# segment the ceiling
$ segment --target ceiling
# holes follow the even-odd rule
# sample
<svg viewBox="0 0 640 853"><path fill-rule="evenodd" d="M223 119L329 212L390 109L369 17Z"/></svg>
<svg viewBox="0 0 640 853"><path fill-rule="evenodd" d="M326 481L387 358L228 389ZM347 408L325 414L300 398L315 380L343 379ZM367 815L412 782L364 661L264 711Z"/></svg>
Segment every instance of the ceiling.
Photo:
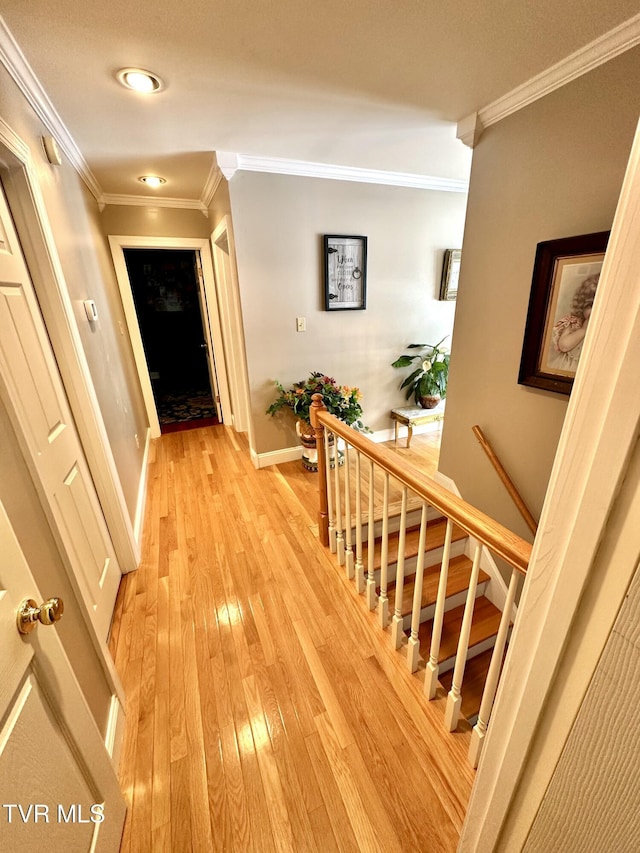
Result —
<svg viewBox="0 0 640 853"><path fill-rule="evenodd" d="M200 199L216 150L458 179L468 177L471 153L456 137L456 122L500 97L639 12L636 0L452 0L352 0L348 5L334 0L313 3L308 0L158 0L154 3L86 0L0 0L0 13L105 193ZM167 82L166 90L147 97L118 86L114 72L130 65L153 70ZM164 175L168 183L154 192L136 180L149 173Z"/></svg>

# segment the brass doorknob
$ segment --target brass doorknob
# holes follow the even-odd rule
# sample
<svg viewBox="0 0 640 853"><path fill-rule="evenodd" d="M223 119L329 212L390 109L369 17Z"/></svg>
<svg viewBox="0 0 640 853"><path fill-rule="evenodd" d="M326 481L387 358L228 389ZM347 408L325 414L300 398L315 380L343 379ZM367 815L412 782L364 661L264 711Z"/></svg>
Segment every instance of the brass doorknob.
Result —
<svg viewBox="0 0 640 853"><path fill-rule="evenodd" d="M64 613L64 604L62 598L51 598L38 607L35 600L31 599L25 599L21 604L17 612L17 623L18 631L22 634L28 634L32 632L38 621L44 625L50 625L59 621Z"/></svg>

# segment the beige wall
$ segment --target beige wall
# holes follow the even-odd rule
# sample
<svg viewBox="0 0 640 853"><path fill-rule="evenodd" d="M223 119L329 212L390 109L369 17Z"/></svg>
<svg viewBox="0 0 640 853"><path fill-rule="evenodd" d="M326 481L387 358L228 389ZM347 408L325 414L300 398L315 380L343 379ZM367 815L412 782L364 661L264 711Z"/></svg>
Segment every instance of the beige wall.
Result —
<svg viewBox="0 0 640 853"><path fill-rule="evenodd" d="M52 167L46 162L40 139L46 131L5 70L0 67L0 116L29 147L41 189L84 348L130 514L134 516L142 463L143 443L136 449L134 434L145 435L146 425L139 388L132 369L132 358L127 340L118 333L118 321L122 316L113 269L99 225L97 204L71 165L65 161L61 167ZM75 596L4 408L0 407L0 495L43 596L61 595L67 602L65 617L58 630L81 687L102 732L106 730L110 693L85 624L73 603ZM95 298L100 319L92 330L89 326L80 300Z"/></svg>
<svg viewBox="0 0 640 853"><path fill-rule="evenodd" d="M474 152L447 405L439 470L455 480L464 497L522 535L529 535L473 436L471 426L481 424L534 514L539 517L567 404L567 397L518 385L518 373L537 242L610 229L640 109L640 50L636 48L486 130Z"/></svg>
<svg viewBox="0 0 640 853"><path fill-rule="evenodd" d="M0 66L0 115L30 148L37 173L70 296L72 300L80 334L109 438L130 515L134 517L142 463L146 422L138 381L133 372L133 360L128 340L118 332L118 321L124 318L117 294L115 275L99 225L97 204L72 166L66 160L61 167L50 166L46 161L40 138L46 131L5 70ZM95 299L100 320L91 329L85 315L82 300L88 298ZM135 446L134 433L142 437L140 449Z"/></svg>
<svg viewBox="0 0 640 853"><path fill-rule="evenodd" d="M265 410L274 397L274 379L290 384L317 369L333 376L342 384L359 386L363 393L364 420L374 431L390 428L389 409L404 402L404 393L399 390L401 375L389 366L408 342L434 342L452 331L455 304L437 301L444 249L460 246L467 197L460 194L297 177L238 172L229 184L243 312L256 451L262 453L296 445L292 418L265 416ZM367 235L368 241L367 306L365 311L324 312L323 234ZM296 333L297 316L306 316L307 332Z"/></svg>
<svg viewBox="0 0 640 853"><path fill-rule="evenodd" d="M212 233L225 215L231 215L231 204L228 181L223 177L218 186L208 210L210 229L210 233Z"/></svg>
<svg viewBox="0 0 640 853"><path fill-rule="evenodd" d="M198 210L117 205L107 205L100 216L101 228L104 235L115 235L159 237L208 238L213 230L211 220Z"/></svg>

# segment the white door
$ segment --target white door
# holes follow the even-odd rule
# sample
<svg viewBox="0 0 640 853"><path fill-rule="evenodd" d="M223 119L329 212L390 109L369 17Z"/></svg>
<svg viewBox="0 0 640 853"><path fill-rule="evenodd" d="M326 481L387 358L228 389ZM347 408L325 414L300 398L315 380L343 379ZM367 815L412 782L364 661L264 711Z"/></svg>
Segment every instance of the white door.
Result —
<svg viewBox="0 0 640 853"><path fill-rule="evenodd" d="M22 600L31 598L41 604L42 600L4 509L0 502L0 700L0 850L7 853L23 850L45 850L69 853L116 853L119 847L126 808L110 758L53 625L37 624L31 633L23 637L17 630L16 615Z"/></svg>
<svg viewBox="0 0 640 853"><path fill-rule="evenodd" d="M43 504L72 570L72 581L99 638L104 641L107 637L121 574L68 404L51 347L4 195L0 190L0 391L5 397L18 435L23 438L23 448Z"/></svg>
<svg viewBox="0 0 640 853"><path fill-rule="evenodd" d="M214 402L214 408L218 421L223 422L220 404L220 399L214 354L212 336L210 327L209 314L200 254L196 250L195 254L195 265L198 282L199 300L204 338L211 389Z"/></svg>

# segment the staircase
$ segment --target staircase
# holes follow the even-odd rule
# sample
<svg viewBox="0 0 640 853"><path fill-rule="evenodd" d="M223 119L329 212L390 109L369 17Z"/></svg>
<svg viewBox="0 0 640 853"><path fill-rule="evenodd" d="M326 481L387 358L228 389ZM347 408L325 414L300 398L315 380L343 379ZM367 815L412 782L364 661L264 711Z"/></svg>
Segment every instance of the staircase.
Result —
<svg viewBox="0 0 640 853"><path fill-rule="evenodd" d="M515 612L515 599L521 575L526 572L532 545L385 448L358 434L323 409L321 395L315 395L311 413L318 446L319 498L318 527L320 540L330 548L363 598L363 606L377 611L380 627L389 637L393 648L405 656L409 671L424 682L424 695L429 699L435 698L439 686L448 693L443 725L453 732L463 716L474 726L468 755L471 765L477 767L495 696ZM345 466L331 468L325 433L344 443ZM513 568L507 589L493 559L496 554Z"/></svg>
<svg viewBox="0 0 640 853"><path fill-rule="evenodd" d="M476 590L476 598L466 659L462 714L473 727L476 722L493 650L503 612L485 595L492 582L492 576L480 568ZM453 672L472 568L472 546L466 532L454 524L444 606L444 614L438 659L439 682L448 693L451 688ZM436 605L447 522L446 518L436 516L429 521L426 538L425 563L420 603L420 655L425 664L429 659L434 615ZM415 589L415 571L419 547L420 524L416 524L406 528L404 555L404 583L400 608L405 634L409 637ZM396 605L396 574L400 533L396 531L388 536L389 576L395 578L388 583L389 612L394 612ZM379 584L382 557L382 534L375 536L373 563L376 580ZM390 527L398 527L400 515L398 510L389 517ZM368 545L363 543L363 564L368 565ZM355 523L352 518L352 534L355 539ZM377 584L376 591L379 597L381 590ZM376 519L378 528L382 519Z"/></svg>

